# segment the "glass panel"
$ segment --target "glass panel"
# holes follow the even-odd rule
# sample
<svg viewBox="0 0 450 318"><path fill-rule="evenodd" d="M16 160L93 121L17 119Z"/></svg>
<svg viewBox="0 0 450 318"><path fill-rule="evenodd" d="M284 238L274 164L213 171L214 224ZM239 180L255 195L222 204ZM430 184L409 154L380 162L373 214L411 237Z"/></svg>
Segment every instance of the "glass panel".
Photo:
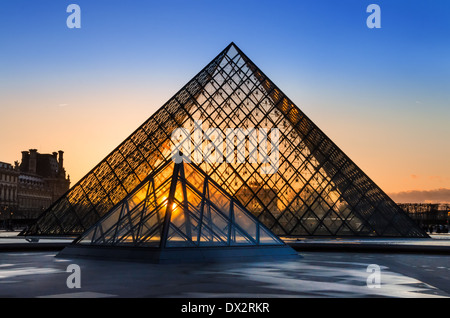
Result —
<svg viewBox="0 0 450 318"><path fill-rule="evenodd" d="M119 242L116 243L116 245L134 245L134 242L132 234L127 234L129 235L126 235L122 238L121 238Z"/></svg>
<svg viewBox="0 0 450 318"><path fill-rule="evenodd" d="M138 191L134 193L130 199L128 201L129 209L131 210L145 199L147 194L149 183L150 182L146 182Z"/></svg>
<svg viewBox="0 0 450 318"><path fill-rule="evenodd" d="M245 235L237 228L233 225L232 227L230 241L230 245L254 245L254 243Z"/></svg>
<svg viewBox="0 0 450 318"><path fill-rule="evenodd" d="M201 234L200 239L199 246L225 246L227 245L226 240L224 241L219 239L213 231L209 228L205 226L202 226Z"/></svg>
<svg viewBox="0 0 450 318"><path fill-rule="evenodd" d="M155 232L150 233L145 237L138 243L138 246L147 247L159 247L160 245L161 230L161 226L158 228L154 231Z"/></svg>
<svg viewBox="0 0 450 318"><path fill-rule="evenodd" d="M201 228L201 245L207 245L209 241L209 243L213 245L226 245L228 234L228 230L230 222L220 215L212 206L206 205L204 209Z"/></svg>
<svg viewBox="0 0 450 318"><path fill-rule="evenodd" d="M138 235L138 240L141 240L145 242L153 241L159 241L161 236L162 226L164 220L165 208L161 207L158 211L154 211L147 216L145 220L141 222Z"/></svg>
<svg viewBox="0 0 450 318"><path fill-rule="evenodd" d="M141 221L141 219L143 212L144 208L144 204L142 202L140 205L136 207L129 213L131 221L133 228Z"/></svg>
<svg viewBox="0 0 450 318"><path fill-rule="evenodd" d="M155 189L159 188L161 184L165 182L170 178L172 177L173 171L173 163L170 163L170 164L157 174L154 177L154 179Z"/></svg>
<svg viewBox="0 0 450 318"><path fill-rule="evenodd" d="M230 200L224 195L222 191L217 188L217 187L210 183L208 184L209 190L209 200L219 208L221 212L228 216L229 216L230 204Z"/></svg>
<svg viewBox="0 0 450 318"><path fill-rule="evenodd" d="M103 232L103 237L97 242L94 243L103 244L113 244L114 242L117 226L118 225L114 225L108 232L104 233ZM99 233L101 229L99 226L97 230Z"/></svg>
<svg viewBox="0 0 450 318"><path fill-rule="evenodd" d="M121 218L118 223L115 237L114 241L116 242L118 241L131 230L130 218L129 217L128 211L122 211L122 215Z"/></svg>
<svg viewBox="0 0 450 318"><path fill-rule="evenodd" d="M203 189L204 177L194 169L191 165L185 164L184 167L186 180L196 189L201 193L203 193Z"/></svg>
<svg viewBox="0 0 450 318"><path fill-rule="evenodd" d="M331 212L327 214L327 215L323 220L323 224L328 228L330 232L334 235L341 226L342 224L342 220L333 212Z"/></svg>
<svg viewBox="0 0 450 318"><path fill-rule="evenodd" d="M184 196L182 183L180 182L178 182L176 186L175 194L174 196L176 201L181 204L184 200Z"/></svg>
<svg viewBox="0 0 450 318"><path fill-rule="evenodd" d="M105 233L110 230L113 226L115 226L120 216L121 211L122 209L122 205L119 205L113 210L111 212L108 216L105 217L99 225L102 229L103 233Z"/></svg>
<svg viewBox="0 0 450 318"><path fill-rule="evenodd" d="M259 229L259 244L279 245L280 245L284 244L276 237L272 234L268 232L264 228L260 226Z"/></svg>
<svg viewBox="0 0 450 318"><path fill-rule="evenodd" d="M80 244L91 244L92 242L92 240L96 227L94 227L83 236L77 243Z"/></svg>
<svg viewBox="0 0 450 318"><path fill-rule="evenodd" d="M221 239L225 241L227 240L228 232L231 222L223 217L222 215L213 208L211 207L210 212L211 210L211 222L213 226L212 227L215 232Z"/></svg>
<svg viewBox="0 0 450 318"><path fill-rule="evenodd" d="M185 214L182 207L177 203L173 203L171 217L171 222L174 226L179 227L179 228L183 226L186 220L185 219Z"/></svg>
<svg viewBox="0 0 450 318"><path fill-rule="evenodd" d="M135 170L135 172L139 179L142 181L151 173L152 169L152 167L145 161L143 161Z"/></svg>
<svg viewBox="0 0 450 318"><path fill-rule="evenodd" d="M308 232L310 234L312 234L314 231L319 221L312 212L308 212L303 216L302 217L301 222L303 226Z"/></svg>
<svg viewBox="0 0 450 318"><path fill-rule="evenodd" d="M94 232L94 236L92 241L94 245L95 244L103 244L105 241L104 236L103 238L101 228L99 228L97 227Z"/></svg>
<svg viewBox="0 0 450 318"><path fill-rule="evenodd" d="M162 204L166 206L167 206L167 204L170 188L170 183L168 179L167 182L158 189L156 191L156 202L157 206L160 206Z"/></svg>
<svg viewBox="0 0 450 318"><path fill-rule="evenodd" d="M182 236L172 225L169 228L168 236L166 244L166 247L188 247L192 246L192 242L189 242L186 237Z"/></svg>
<svg viewBox="0 0 450 318"><path fill-rule="evenodd" d="M200 210L201 205L201 201L202 201L201 197L197 195L198 194L193 191L192 191L190 187L187 187L187 201L198 210Z"/></svg>
<svg viewBox="0 0 450 318"><path fill-rule="evenodd" d="M234 208L234 222L246 233L254 239L256 240L256 231L257 227L256 222L247 215L246 214L242 209L235 205L234 204L233 210Z"/></svg>

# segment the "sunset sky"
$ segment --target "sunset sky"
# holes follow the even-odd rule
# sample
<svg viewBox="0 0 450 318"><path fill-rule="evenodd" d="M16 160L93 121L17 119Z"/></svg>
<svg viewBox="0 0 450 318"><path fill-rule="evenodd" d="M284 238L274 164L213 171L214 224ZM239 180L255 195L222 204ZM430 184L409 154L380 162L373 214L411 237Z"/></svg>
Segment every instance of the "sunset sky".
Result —
<svg viewBox="0 0 450 318"><path fill-rule="evenodd" d="M73 185L149 117L233 40L288 97L298 106L373 180L397 201L411 202L428 201L450 202L450 1L347 0L341 1L186 0L174 1L65 0L51 1L2 0L0 4L0 161L12 163L21 159L21 151L36 147L42 154L64 149L66 170L70 174ZM70 29L66 26L67 6L76 2L81 8L81 29ZM367 5L377 3L381 9L381 29L369 29L366 25Z"/></svg>

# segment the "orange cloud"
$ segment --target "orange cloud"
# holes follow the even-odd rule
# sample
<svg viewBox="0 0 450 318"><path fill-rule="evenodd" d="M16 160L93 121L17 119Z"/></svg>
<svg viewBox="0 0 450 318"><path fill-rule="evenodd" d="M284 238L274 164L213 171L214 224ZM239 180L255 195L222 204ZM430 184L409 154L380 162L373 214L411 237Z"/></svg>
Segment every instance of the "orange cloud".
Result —
<svg viewBox="0 0 450 318"><path fill-rule="evenodd" d="M395 202L400 203L450 203L450 189L442 188L438 188L440 189L426 191L422 190L416 190L406 191L395 193L388 194Z"/></svg>

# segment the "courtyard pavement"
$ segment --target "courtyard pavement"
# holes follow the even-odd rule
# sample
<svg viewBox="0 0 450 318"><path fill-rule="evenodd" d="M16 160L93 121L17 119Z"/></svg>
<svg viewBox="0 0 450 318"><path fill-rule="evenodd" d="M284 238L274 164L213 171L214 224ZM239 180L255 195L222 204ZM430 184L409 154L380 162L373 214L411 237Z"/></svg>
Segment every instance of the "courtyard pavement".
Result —
<svg viewBox="0 0 450 318"><path fill-rule="evenodd" d="M225 298L322 297L398 297L403 298L450 297L450 255L390 254L374 253L300 252L301 258L291 261L212 264L176 264L170 265L76 259L65 259L55 258L56 252L0 252L0 297L80 297L84 298L111 297L175 297L192 298L203 297ZM65 271L71 263L80 266L80 276L81 288L68 288L66 283L72 272ZM378 265L380 281L379 287L367 284L372 272L367 270L369 265Z"/></svg>
<svg viewBox="0 0 450 318"><path fill-rule="evenodd" d="M58 239L40 239L39 243L30 243L13 232L1 232L0 237L0 297L26 298L43 297L67 297L90 298L106 297L211 298L282 298L301 297L328 298L343 297L348 298L387 297L410 298L450 297L450 234L434 235L432 239L394 239L318 239L290 240L289 244L296 247L300 256L298 260L270 262L243 262L216 264L159 264L81 259L63 259L54 257L70 240ZM80 267L81 288L68 288L67 281L72 272L66 270L71 263ZM352 252L347 246L368 247L366 252ZM407 253L395 252L400 245L413 248ZM374 267L379 275L379 284L374 284ZM379 250L373 253L375 245Z"/></svg>

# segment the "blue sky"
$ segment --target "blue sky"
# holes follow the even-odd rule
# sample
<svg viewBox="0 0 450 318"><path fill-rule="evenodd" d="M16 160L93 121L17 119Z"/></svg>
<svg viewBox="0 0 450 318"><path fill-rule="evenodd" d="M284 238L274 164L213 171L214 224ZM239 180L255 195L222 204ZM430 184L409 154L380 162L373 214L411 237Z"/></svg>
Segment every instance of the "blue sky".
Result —
<svg viewBox="0 0 450 318"><path fill-rule="evenodd" d="M43 152L52 152L60 148L66 151L66 161L75 181L81 177L167 100L226 46L233 41L328 135L372 178L388 192L450 188L450 1L363 1L357 0L329 1L255 1L251 0L229 1L204 0L162 1L75 0L69 1L49 1L1 0L0 10L0 134L7 137L0 145L0 160L10 162L20 158L20 151L36 147ZM81 6L81 29L68 29L66 8L71 2ZM373 2L381 7L381 29L368 29L366 7Z"/></svg>

